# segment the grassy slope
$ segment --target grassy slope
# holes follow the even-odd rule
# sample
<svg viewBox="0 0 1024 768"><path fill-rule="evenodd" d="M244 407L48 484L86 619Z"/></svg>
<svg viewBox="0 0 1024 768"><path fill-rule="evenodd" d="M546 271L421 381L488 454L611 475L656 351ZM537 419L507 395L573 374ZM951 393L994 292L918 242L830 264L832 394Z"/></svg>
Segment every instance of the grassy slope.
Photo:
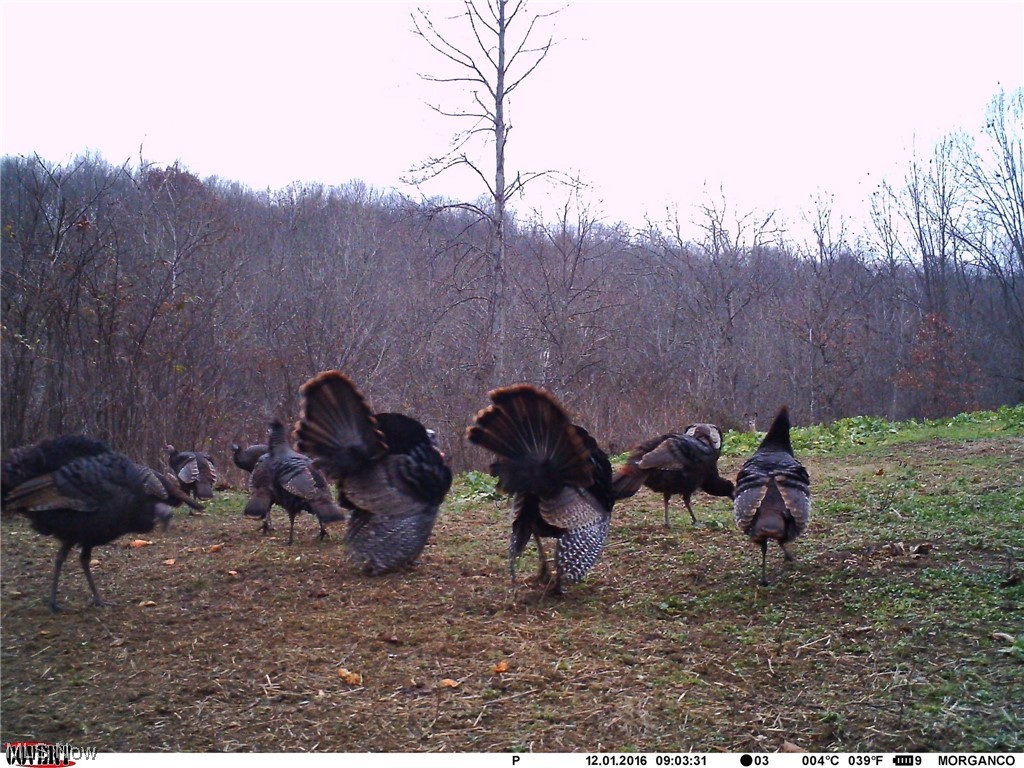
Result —
<svg viewBox="0 0 1024 768"><path fill-rule="evenodd" d="M790 567L771 549L768 587L756 586L759 555L734 529L729 501L698 496L694 504L701 525L693 528L678 501L671 530L661 527L661 496L644 491L618 506L605 556L588 580L562 599L541 598L529 583L510 594L506 571L507 503L492 498L489 479L476 473L459 477L420 565L410 573L365 580L344 562L338 540L314 544L315 523L299 520L296 544L287 548L278 511L279 536L263 539L239 514L244 497L223 492L203 518L180 518L173 531L144 549L104 548L96 577L112 608L86 608L84 579L69 562L60 593L68 612L52 618L42 605L54 546L17 521L3 521L3 739L69 740L105 750L223 749L370 751L589 750L776 750L785 739L811 750L1024 750L1024 725L1017 702L1024 700L1024 406L936 422L892 425L869 418L794 431L795 449L811 473L814 495L813 521ZM721 470L732 475L757 443L757 436L729 434ZM532 549L519 565L525 583L535 567ZM342 668L362 675L361 685L338 676Z"/></svg>

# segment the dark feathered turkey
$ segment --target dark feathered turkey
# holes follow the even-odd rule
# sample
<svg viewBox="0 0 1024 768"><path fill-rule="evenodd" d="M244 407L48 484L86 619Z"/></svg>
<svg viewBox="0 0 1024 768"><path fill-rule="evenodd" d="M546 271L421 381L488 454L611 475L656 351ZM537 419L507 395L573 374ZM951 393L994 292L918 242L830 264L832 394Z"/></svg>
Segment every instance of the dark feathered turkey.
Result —
<svg viewBox="0 0 1024 768"><path fill-rule="evenodd" d="M26 514L36 532L57 538L61 543L56 559L49 601L50 609L57 612L57 590L61 569L71 549L77 545L81 548L80 561L96 605L103 605L89 567L93 547L107 543L128 532L147 533L160 521L166 526L171 514L171 507L183 503L198 509L203 508L187 496L170 475L161 475L120 453L109 451L103 443L79 436L66 436L14 452L4 464L4 511Z"/></svg>
<svg viewBox="0 0 1024 768"><path fill-rule="evenodd" d="M177 451L173 445L166 445L165 449L168 454L168 461L183 490L192 497L201 501L206 501L212 499L217 478L216 468L210 455L206 452L186 451Z"/></svg>
<svg viewBox="0 0 1024 768"><path fill-rule="evenodd" d="M734 506L736 523L741 530L760 546L762 551L761 584L766 584L766 558L768 542L774 539L779 545L787 562L793 559L784 545L799 537L806 530L810 517L810 481L807 471L794 456L790 440L790 420L787 407L782 407L776 416L768 432L753 456L744 463L737 477Z"/></svg>
<svg viewBox="0 0 1024 768"><path fill-rule="evenodd" d="M664 508L664 526L669 527L669 501L673 495L682 495L693 524L697 522L690 499L699 488L710 495L732 497L734 486L732 482L720 476L717 463L721 453L722 437L720 429L715 424L702 424L689 425L682 433L667 433L651 439L634 448L630 453L625 464L617 470L613 478L613 492L616 499L631 497L643 486L663 494Z"/></svg>
<svg viewBox="0 0 1024 768"><path fill-rule="evenodd" d="M265 520L262 528L265 533L273 529L270 523L270 508L275 503L284 508L290 518L289 544L293 543L295 518L302 511L316 515L320 524L319 538L327 538L326 523L345 520L345 514L333 499L330 486L322 473L315 468L311 458L292 449L289 443L285 427L279 420L271 422L269 433L269 449L257 462L250 477L250 498L244 510L245 515Z"/></svg>
<svg viewBox="0 0 1024 768"><path fill-rule="evenodd" d="M256 444L243 448L237 444L231 443L230 445L233 461L236 466L248 473L252 473L257 463L269 450L269 444Z"/></svg>
<svg viewBox="0 0 1024 768"><path fill-rule="evenodd" d="M453 478L432 432L413 418L397 413L374 413L349 378L337 371L326 371L306 382L300 389L302 401L300 419L296 426L297 447L317 459L318 464L337 485L340 503L351 511L346 538L347 548L368 574L380 574L411 564L423 550Z"/></svg>
<svg viewBox="0 0 1024 768"><path fill-rule="evenodd" d="M610 463L607 456L585 429L573 424L553 395L529 385L517 385L490 391L489 396L493 404L479 412L466 434L469 441L494 453L498 458L490 467L491 474L497 477L499 488L512 495L513 522L508 552L510 576L515 583L515 564L532 537L537 541L541 563L541 578L558 593L583 579L600 557L610 528L613 500ZM556 538L553 584L541 538Z"/></svg>

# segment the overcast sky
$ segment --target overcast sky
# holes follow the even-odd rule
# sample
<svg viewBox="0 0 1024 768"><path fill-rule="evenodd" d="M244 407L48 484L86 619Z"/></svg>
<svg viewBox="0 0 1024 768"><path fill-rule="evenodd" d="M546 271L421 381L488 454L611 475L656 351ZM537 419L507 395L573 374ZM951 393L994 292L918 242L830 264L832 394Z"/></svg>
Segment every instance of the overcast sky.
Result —
<svg viewBox="0 0 1024 768"><path fill-rule="evenodd" d="M1024 85L1024 2L648 2L572 2L545 27L557 40L549 56L512 97L508 154L511 171L554 169L578 174L592 185L585 199L606 220L640 225L646 212L658 219L668 205L678 205L684 216L709 193L739 209L779 209L792 220L819 194L832 193L851 215L884 175L894 179L916 148L927 153L940 136L957 129L978 130L987 105L1001 85L1008 91ZM457 105L457 92L423 81L418 74L441 71L441 61L411 32L413 4L401 2L175 3L14 2L0 2L0 150L5 154L38 154L58 163L89 149L117 164L129 159L182 164L203 178L212 174L264 190L303 180L339 185L353 179L415 195L402 181L412 167L444 149L458 124L434 115L427 102ZM425 188L428 193L474 198L483 188L453 176ZM458 3L420 3L457 40L461 26L443 20L459 11ZM548 11L552 4L533 2L531 11Z"/></svg>

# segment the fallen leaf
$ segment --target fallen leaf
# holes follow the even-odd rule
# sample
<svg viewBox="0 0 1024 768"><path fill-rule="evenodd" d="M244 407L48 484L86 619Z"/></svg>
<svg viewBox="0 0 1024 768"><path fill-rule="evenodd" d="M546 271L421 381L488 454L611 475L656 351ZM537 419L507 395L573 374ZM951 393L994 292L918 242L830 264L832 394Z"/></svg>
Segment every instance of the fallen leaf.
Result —
<svg viewBox="0 0 1024 768"><path fill-rule="evenodd" d="M786 752L790 753L797 752L806 752L805 749L791 742L784 740L782 745L780 749L781 752Z"/></svg>
<svg viewBox="0 0 1024 768"><path fill-rule="evenodd" d="M213 553L220 551L225 545L221 543L222 544L217 544L213 545L208 548L208 552Z"/></svg>
<svg viewBox="0 0 1024 768"><path fill-rule="evenodd" d="M127 545L130 548L139 548L152 545L153 541L139 539L135 539Z"/></svg>
<svg viewBox="0 0 1024 768"><path fill-rule="evenodd" d="M885 473L885 469L883 468L879 468L875 473L876 476L883 476Z"/></svg>
<svg viewBox="0 0 1024 768"><path fill-rule="evenodd" d="M173 566L176 562L177 561L173 558L163 561L163 565Z"/></svg>
<svg viewBox="0 0 1024 768"><path fill-rule="evenodd" d="M502 660L496 664L493 668L493 672L499 674L506 672L509 668L509 664L506 660Z"/></svg>
<svg viewBox="0 0 1024 768"><path fill-rule="evenodd" d="M235 570L230 570L226 573L231 576L237 576L238 574L239 573Z"/></svg>
<svg viewBox="0 0 1024 768"><path fill-rule="evenodd" d="M101 565L102 561L98 559L92 559L90 562L90 566L91 568L95 567L99 567Z"/></svg>
<svg viewBox="0 0 1024 768"><path fill-rule="evenodd" d="M445 679L441 680L440 684L442 687L455 688L461 684L458 681L448 678Z"/></svg>
<svg viewBox="0 0 1024 768"><path fill-rule="evenodd" d="M153 607L157 605L156 601L151 600L139 602L139 607Z"/></svg>
<svg viewBox="0 0 1024 768"><path fill-rule="evenodd" d="M39 634L42 636L47 636L51 634L52 633L48 630L40 630Z"/></svg>
<svg viewBox="0 0 1024 768"><path fill-rule="evenodd" d="M125 639L120 637L114 639L110 644L111 647L120 647L125 643Z"/></svg>
<svg viewBox="0 0 1024 768"><path fill-rule="evenodd" d="M361 685L363 680L361 674L351 671L343 667L338 669L337 676L342 679L346 683L352 685Z"/></svg>

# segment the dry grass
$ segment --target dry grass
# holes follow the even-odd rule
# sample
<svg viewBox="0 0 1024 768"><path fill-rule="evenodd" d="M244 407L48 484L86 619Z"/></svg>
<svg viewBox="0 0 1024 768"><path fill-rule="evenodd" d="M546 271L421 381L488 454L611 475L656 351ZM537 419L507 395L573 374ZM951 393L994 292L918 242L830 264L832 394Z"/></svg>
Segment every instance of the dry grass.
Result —
<svg viewBox="0 0 1024 768"><path fill-rule="evenodd" d="M241 513L244 497L222 492L206 516L179 516L172 529L138 550L115 544L98 550L97 581L109 608L89 608L85 583L72 558L60 586L64 613L52 616L44 605L55 543L34 534L22 520L4 518L2 536L2 739L69 742L106 751L656 751L777 750L785 739L809 750L1024 750L1019 702L1024 700L1024 664L1005 639L1022 633L1021 539L1023 440L1016 438L923 443L841 457L807 457L816 492L812 529L794 548L798 562L786 567L773 549L767 588L756 586L759 555L733 528L729 502L700 496L694 506L702 524L693 528L680 504L671 530L661 527L661 497L646 491L618 507L606 554L589 579L562 598L544 597L530 581L536 563L533 549L520 563L521 587L510 593L504 554L508 531L506 506L453 495L418 566L406 573L364 578L344 558L339 529L331 541L316 542L313 518L299 519L295 545L287 546L284 516L277 510L278 535L264 538ZM740 460L727 459L722 470L735 473Z"/></svg>

